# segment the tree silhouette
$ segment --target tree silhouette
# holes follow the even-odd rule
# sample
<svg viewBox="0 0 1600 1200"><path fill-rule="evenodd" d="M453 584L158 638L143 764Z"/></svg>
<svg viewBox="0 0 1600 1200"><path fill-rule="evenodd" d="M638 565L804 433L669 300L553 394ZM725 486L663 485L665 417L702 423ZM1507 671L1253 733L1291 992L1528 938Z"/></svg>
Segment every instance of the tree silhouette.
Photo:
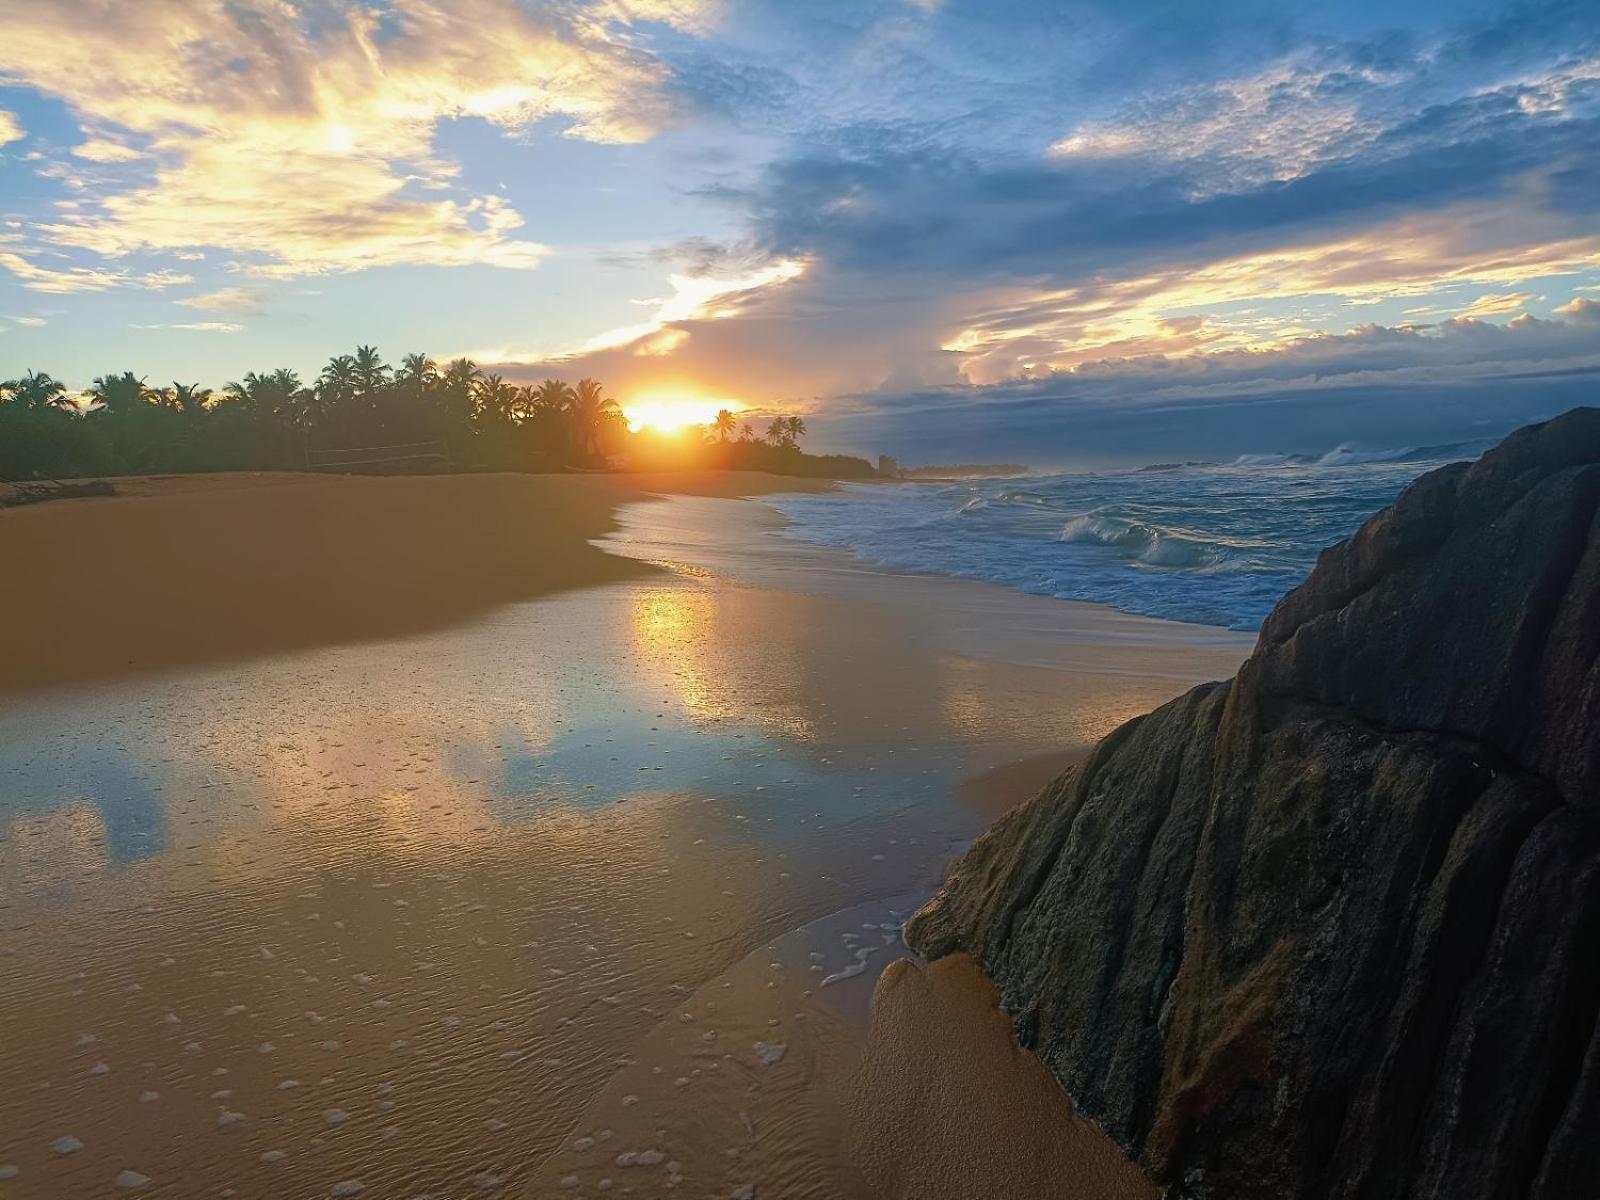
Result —
<svg viewBox="0 0 1600 1200"><path fill-rule="evenodd" d="M617 402L612 398L604 396L602 385L596 380L585 378L577 384L567 404L577 441L586 457L599 458L603 451L600 435L603 419L609 413L620 412Z"/></svg>
<svg viewBox="0 0 1600 1200"><path fill-rule="evenodd" d="M864 462L799 454L806 423L799 415L773 416L763 437L725 408L711 420L671 435L628 431L620 406L595 379L519 383L481 370L466 358L442 366L425 353L408 353L392 369L373 345L329 359L310 387L290 368L248 373L215 392L194 382L153 389L131 371L105 373L79 400L50 375L32 370L0 384L0 478L201 470L304 469L315 462L314 452L442 442L457 469L538 470L596 463L610 453L627 449L633 466L724 467L818 474L843 468L846 474L871 473ZM406 453L392 460L401 469L437 469L438 455Z"/></svg>
<svg viewBox="0 0 1600 1200"><path fill-rule="evenodd" d="M139 407L152 399L153 394L142 378L135 376L130 370L119 374L109 374L95 378L88 394L109 413L126 414L137 411Z"/></svg>
<svg viewBox="0 0 1600 1200"><path fill-rule="evenodd" d="M0 383L0 396L9 395L10 400L22 408L36 410L54 406L70 410L75 409L64 385L47 374L29 370L19 378Z"/></svg>
<svg viewBox="0 0 1600 1200"><path fill-rule="evenodd" d="M191 418L197 418L205 414L213 396L212 390L196 384L180 384L175 381L172 388L163 394L172 408Z"/></svg>

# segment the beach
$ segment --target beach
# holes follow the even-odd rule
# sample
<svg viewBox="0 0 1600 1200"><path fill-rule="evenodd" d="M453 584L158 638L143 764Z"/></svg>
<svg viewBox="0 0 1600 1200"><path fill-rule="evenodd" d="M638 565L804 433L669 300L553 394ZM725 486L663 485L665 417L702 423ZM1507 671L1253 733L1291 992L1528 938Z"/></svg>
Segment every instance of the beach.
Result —
<svg viewBox="0 0 1600 1200"><path fill-rule="evenodd" d="M11 1015L0 1063L0 1164L18 1167L8 1195L102 1196L128 1171L166 1195L700 1195L933 1196L931 1179L1021 1196L1078 1163L1063 1196L1139 1196L1138 1182L1015 1042L975 969L905 962L898 924L938 886L945 864L989 823L1115 726L1201 681L1231 675L1251 638L891 569L782 537L783 518L750 496L816 482L705 472L696 476L210 477L120 483L121 495L0 512L0 555L21 567L3 599L10 640L0 699L0 1009ZM1019 1120L1060 1130L1018 1157L998 1134Z"/></svg>

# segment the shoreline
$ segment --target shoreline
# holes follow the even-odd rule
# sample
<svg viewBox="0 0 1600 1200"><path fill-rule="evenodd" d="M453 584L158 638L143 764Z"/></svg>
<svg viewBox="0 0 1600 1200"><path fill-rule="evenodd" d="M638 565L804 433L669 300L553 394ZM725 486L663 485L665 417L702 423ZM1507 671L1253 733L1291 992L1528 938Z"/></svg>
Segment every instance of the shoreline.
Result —
<svg viewBox="0 0 1600 1200"><path fill-rule="evenodd" d="M614 530L621 505L666 494L741 498L773 491L823 491L832 481L744 472L698 472L668 475L490 473L437 476L333 476L284 472L116 478L116 496L67 500L0 510L0 558L20 585L0 593L0 627L27 631L0 661L0 694L202 664L239 661L309 647L386 639L436 629L484 615L499 606L563 590L645 575L653 568L598 550L590 542Z"/></svg>
<svg viewBox="0 0 1600 1200"><path fill-rule="evenodd" d="M701 494L658 502L646 488L578 487L540 511L550 520L519 565L549 585L529 600L492 601L426 627L106 675L100 684L0 696L0 882L10 970L0 1001L25 1017L0 1075L0 1109L28 1138L0 1155L71 1196L97 1194L90 1174L128 1167L169 1182L201 1169L255 1188L291 1168L262 1166L259 1154L285 1149L309 1195L357 1172L372 1186L449 1188L470 1162L549 1194L571 1173L586 1196L623 1153L661 1148L695 1190L857 1187L856 1155L881 1162L886 1122L840 1123L849 1094L926 1110L918 1135L996 1175L989 1195L1019 1194L1005 1162L965 1139L1006 1124L1004 1103L978 1122L949 1116L951 1062L1005 1103L1038 1091L1015 1074L1034 1060L996 1047L1010 1025L973 984L927 996L891 929L937 885L941 864L1110 726L1229 666L1239 639L982 584L868 568L843 552L772 537L779 514L717 498L766 479L696 479ZM336 1108L377 1125L370 1090L396 1081L413 1117L481 1109L491 1130L440 1122L457 1136L373 1161L352 1135L318 1146L318 1110ZM191 480L185 494L76 502L77 521L139 528L126 544L150 549L180 512L194 519L221 495ZM337 530L359 529L381 487L303 487L280 479L245 496L254 519L283 523L342 498ZM81 1083L97 1059L166 1095L166 1123L128 1122ZM220 1062L249 1125L245 1160L211 1136L207 1069ZM168 590L194 598L224 587L217 560L191 554ZM63 1165L37 1151L67 1127L92 1147ZM63 945L92 977L88 992L50 967ZM572 1144L611 1129L619 1139L599 1163ZM283 1075L319 1080L308 1103L275 1091ZM530 528L500 519L476 551ZM435 536L462 514L459 502L430 516ZM338 1042L342 1069L329 1076L318 1047ZM223 1021L254 991L248 1023ZM788 1046L770 1070L756 1044ZM72 1047L84 1029L103 1035L89 1050ZM128 625L126 606L94 634ZM910 1053L956 1039L954 1054ZM296 982L273 963L305 963ZM255 551L240 540L220 563Z"/></svg>

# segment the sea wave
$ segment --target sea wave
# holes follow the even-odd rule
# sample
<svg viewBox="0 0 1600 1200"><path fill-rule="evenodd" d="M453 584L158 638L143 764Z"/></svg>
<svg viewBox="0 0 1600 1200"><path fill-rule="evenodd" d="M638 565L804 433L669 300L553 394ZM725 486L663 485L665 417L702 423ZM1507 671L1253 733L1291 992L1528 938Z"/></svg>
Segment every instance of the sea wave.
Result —
<svg viewBox="0 0 1600 1200"><path fill-rule="evenodd" d="M891 567L984 580L1044 595L1106 604L1133 613L1243 629L1255 629L1281 595L1308 574L1320 549L1347 536L1419 474L1445 461L1471 457L1488 443L1465 443L1387 450L1344 445L1316 455L1252 455L1227 464L1165 464L1162 470L1031 476L1025 489L1014 480L972 479L953 482L850 485L838 493L769 497L789 518L786 535L844 548Z"/></svg>

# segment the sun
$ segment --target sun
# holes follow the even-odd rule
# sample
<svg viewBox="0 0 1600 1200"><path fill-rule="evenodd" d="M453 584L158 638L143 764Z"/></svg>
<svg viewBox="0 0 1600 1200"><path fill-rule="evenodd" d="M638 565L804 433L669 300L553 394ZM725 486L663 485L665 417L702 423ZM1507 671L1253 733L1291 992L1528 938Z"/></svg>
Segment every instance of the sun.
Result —
<svg viewBox="0 0 1600 1200"><path fill-rule="evenodd" d="M621 403L621 407L630 431L637 432L647 429L660 433L675 434L691 426L711 424L722 409L737 413L745 407L736 401L710 398L679 392L659 392L644 394Z"/></svg>

